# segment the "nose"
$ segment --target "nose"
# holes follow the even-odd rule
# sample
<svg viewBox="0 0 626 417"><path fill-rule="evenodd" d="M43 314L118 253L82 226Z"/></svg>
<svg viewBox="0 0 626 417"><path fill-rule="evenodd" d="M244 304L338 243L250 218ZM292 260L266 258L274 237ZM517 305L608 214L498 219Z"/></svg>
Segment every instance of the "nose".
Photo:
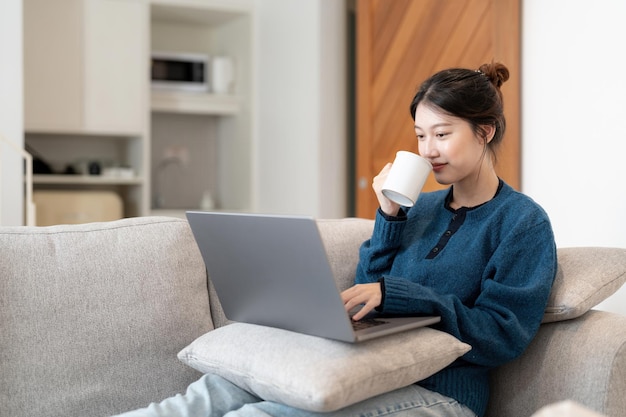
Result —
<svg viewBox="0 0 626 417"><path fill-rule="evenodd" d="M418 146L419 152L423 157L428 159L432 159L438 156L438 152L435 141L429 138L425 138L419 142Z"/></svg>

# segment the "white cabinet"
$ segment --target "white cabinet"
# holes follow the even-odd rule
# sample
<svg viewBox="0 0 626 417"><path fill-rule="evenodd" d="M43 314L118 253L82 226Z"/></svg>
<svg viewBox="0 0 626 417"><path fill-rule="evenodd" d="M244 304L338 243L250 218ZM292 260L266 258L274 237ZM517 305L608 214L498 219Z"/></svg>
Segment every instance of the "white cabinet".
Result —
<svg viewBox="0 0 626 417"><path fill-rule="evenodd" d="M23 6L24 24L24 99L25 111L24 116L26 129L78 130L82 123L82 86L83 82L82 35L82 0L24 0Z"/></svg>
<svg viewBox="0 0 626 417"><path fill-rule="evenodd" d="M34 175L35 191L45 189L81 191L94 190L114 191L124 201L124 216L146 215L149 211L149 163L148 122L149 108L148 52L149 6L144 0L24 0L24 107L25 141L27 148L43 159L53 170L52 174ZM85 167L90 164L97 166L96 174L91 176ZM80 174L68 175L68 167Z"/></svg>
<svg viewBox="0 0 626 417"><path fill-rule="evenodd" d="M204 208L201 202L212 201L219 209L248 211L255 209L253 114L253 26L253 0L24 0L25 124L26 144L53 167L54 174L34 175L35 189L74 190L111 190L122 196L125 217L163 213L180 215L184 210ZM227 94L150 91L150 52L160 51L201 53L210 56L229 56L234 62L234 89ZM104 175L63 175L66 166L84 167L94 162L103 170L109 166L123 166L133 173L122 177Z"/></svg>
<svg viewBox="0 0 626 417"><path fill-rule="evenodd" d="M153 213L180 214L186 209L212 208L226 210L249 211L255 209L254 186L253 90L253 30L254 14L252 1L188 0L151 0L151 50L157 52L200 53L209 57L209 69L212 56L228 56L234 63L234 90L229 94L196 93L152 90L151 98L151 152ZM204 207L202 202L212 201L212 206Z"/></svg>
<svg viewBox="0 0 626 417"><path fill-rule="evenodd" d="M146 4L138 0L89 0L85 2L84 73L84 126L88 131L144 132L147 113L147 83L148 63L146 53L148 46L148 13Z"/></svg>
<svg viewBox="0 0 626 417"><path fill-rule="evenodd" d="M147 64L147 5L139 0L24 0L25 131L87 133L142 134L145 128L146 116Z"/></svg>

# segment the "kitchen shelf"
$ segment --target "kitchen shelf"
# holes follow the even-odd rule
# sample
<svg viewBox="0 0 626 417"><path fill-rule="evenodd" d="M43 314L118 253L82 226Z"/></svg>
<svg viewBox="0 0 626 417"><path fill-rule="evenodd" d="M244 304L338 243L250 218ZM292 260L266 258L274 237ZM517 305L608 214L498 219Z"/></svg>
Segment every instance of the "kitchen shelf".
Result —
<svg viewBox="0 0 626 417"><path fill-rule="evenodd" d="M107 176L89 175L51 175L45 174L43 175L33 175L33 184L37 185L41 185L45 184L50 185L141 185L143 181L142 177L124 178L120 178Z"/></svg>
<svg viewBox="0 0 626 417"><path fill-rule="evenodd" d="M25 134L42 135L61 137L82 136L85 138L90 138L96 140L106 139L117 140L127 140L130 138L141 137L143 133L135 131L125 131L103 130L92 129L88 130L84 129L75 129L59 127L27 127L24 132Z"/></svg>
<svg viewBox="0 0 626 417"><path fill-rule="evenodd" d="M185 214L179 207L199 207L206 192L213 197L216 207L230 211L241 210L253 210L255 193L253 124L254 118L254 18L255 0L149 0L151 17L150 50L177 53L199 53L210 57L225 56L233 61L233 80L228 94L213 93L210 65L207 78L208 92L188 92L169 89L151 88L149 93L150 113L150 172L152 213L160 212L179 217Z"/></svg>
<svg viewBox="0 0 626 417"><path fill-rule="evenodd" d="M240 17L242 13L249 13L251 8L251 0L151 0L152 18L155 21L175 22L190 25L197 25L207 27L212 27L221 25L228 21L236 19Z"/></svg>
<svg viewBox="0 0 626 417"><path fill-rule="evenodd" d="M205 94L162 91L153 91L151 95L151 110L156 113L181 113L211 115L234 115L238 113L240 109L239 103L236 96L229 95Z"/></svg>

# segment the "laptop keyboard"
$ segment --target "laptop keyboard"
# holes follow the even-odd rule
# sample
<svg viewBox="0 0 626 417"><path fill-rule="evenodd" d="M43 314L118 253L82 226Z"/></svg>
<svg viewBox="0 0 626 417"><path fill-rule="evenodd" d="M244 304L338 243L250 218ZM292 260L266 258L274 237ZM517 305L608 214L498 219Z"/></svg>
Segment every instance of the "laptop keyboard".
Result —
<svg viewBox="0 0 626 417"><path fill-rule="evenodd" d="M387 321L371 318L365 318L358 321L351 321L352 325L352 326L355 331L369 328L387 323Z"/></svg>

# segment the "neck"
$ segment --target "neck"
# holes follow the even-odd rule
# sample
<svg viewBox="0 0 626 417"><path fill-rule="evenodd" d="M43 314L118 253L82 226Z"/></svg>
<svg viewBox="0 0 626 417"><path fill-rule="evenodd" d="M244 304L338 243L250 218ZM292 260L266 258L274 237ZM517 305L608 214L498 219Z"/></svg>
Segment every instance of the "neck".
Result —
<svg viewBox="0 0 626 417"><path fill-rule="evenodd" d="M463 181L453 184L452 197L450 204L451 208L456 209L463 207L471 208L482 204L493 199L497 191L499 184L499 178L493 169L484 171L475 178L471 179L468 178Z"/></svg>

